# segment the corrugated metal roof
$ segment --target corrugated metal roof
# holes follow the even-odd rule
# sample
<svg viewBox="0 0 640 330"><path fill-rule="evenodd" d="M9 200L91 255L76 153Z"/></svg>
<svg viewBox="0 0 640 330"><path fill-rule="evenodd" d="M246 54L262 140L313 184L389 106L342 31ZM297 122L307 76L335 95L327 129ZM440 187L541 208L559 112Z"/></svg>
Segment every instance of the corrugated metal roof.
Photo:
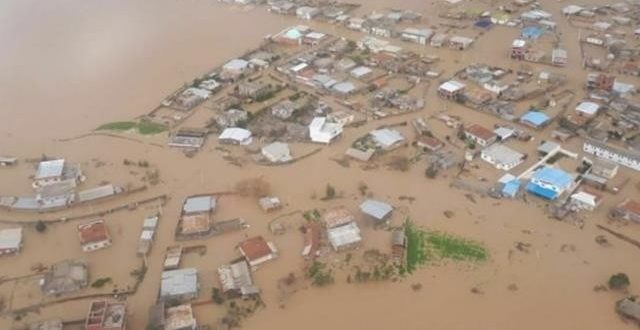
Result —
<svg viewBox="0 0 640 330"><path fill-rule="evenodd" d="M375 218L379 220L382 220L392 212L393 208L392 206L384 202L376 200L370 199L366 199L361 205L360 203L360 208L362 212Z"/></svg>
<svg viewBox="0 0 640 330"><path fill-rule="evenodd" d="M359 227L353 222L349 223L349 224L329 229L327 232L329 240L334 249L338 250L343 247L358 243L362 240Z"/></svg>
<svg viewBox="0 0 640 330"><path fill-rule="evenodd" d="M63 172L65 160L63 159L57 159L59 160L44 161L39 163L35 179L41 179L53 177L61 176Z"/></svg>
<svg viewBox="0 0 640 330"><path fill-rule="evenodd" d="M114 195L118 192L115 186L111 184L107 184L109 185L105 185L85 190L78 192L78 197L80 202L85 202L92 201L97 199L109 197Z"/></svg>
<svg viewBox="0 0 640 330"><path fill-rule="evenodd" d="M191 213L208 212L214 210L216 206L216 198L213 196L199 196L197 197L190 197L186 199L183 208L184 213Z"/></svg>
<svg viewBox="0 0 640 330"><path fill-rule="evenodd" d="M187 268L185 269L181 269L162 272L161 287L161 297L166 297L186 295L195 295L198 291L198 286L197 269L193 268Z"/></svg>

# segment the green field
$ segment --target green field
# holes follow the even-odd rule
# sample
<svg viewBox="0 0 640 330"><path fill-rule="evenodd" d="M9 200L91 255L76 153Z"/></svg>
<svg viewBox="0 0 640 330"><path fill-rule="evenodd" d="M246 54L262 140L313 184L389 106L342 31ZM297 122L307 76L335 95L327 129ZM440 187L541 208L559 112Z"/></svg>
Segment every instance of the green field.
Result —
<svg viewBox="0 0 640 330"><path fill-rule="evenodd" d="M95 130L100 131L116 131L120 132L131 131L144 135L153 135L158 134L164 132L167 128L162 125L150 122L144 121L140 122L128 121L121 121L119 122L115 122L104 124L100 126Z"/></svg>
<svg viewBox="0 0 640 330"><path fill-rule="evenodd" d="M482 244L466 239L449 234L425 230L417 227L412 223L410 219L407 219L404 226L407 239L406 264L406 272L411 273L417 269L420 265L445 259L449 259L457 261L479 262L486 261L490 256Z"/></svg>

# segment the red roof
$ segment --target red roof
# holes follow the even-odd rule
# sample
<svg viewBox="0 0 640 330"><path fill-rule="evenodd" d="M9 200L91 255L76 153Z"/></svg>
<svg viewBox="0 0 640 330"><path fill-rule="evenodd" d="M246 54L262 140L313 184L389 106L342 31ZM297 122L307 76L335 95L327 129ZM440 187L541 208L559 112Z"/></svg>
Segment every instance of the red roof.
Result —
<svg viewBox="0 0 640 330"><path fill-rule="evenodd" d="M416 140L419 146L422 146L434 151L443 147L444 146L443 142L436 138L428 136L418 136Z"/></svg>
<svg viewBox="0 0 640 330"><path fill-rule="evenodd" d="M472 124L474 125L468 126L465 130L465 132L476 137L486 141L494 138L497 136L492 131L482 126L477 124Z"/></svg>
<svg viewBox="0 0 640 330"><path fill-rule="evenodd" d="M640 202L634 200L628 199L619 206L621 208L627 211L627 212L635 214L640 215Z"/></svg>
<svg viewBox="0 0 640 330"><path fill-rule="evenodd" d="M107 227L103 220L98 220L89 223L78 225L78 232L81 244L86 244L105 241L110 239Z"/></svg>
<svg viewBox="0 0 640 330"><path fill-rule="evenodd" d="M252 261L259 259L272 254L272 251L266 240L261 236L257 236L246 240L241 243L238 247L247 260Z"/></svg>

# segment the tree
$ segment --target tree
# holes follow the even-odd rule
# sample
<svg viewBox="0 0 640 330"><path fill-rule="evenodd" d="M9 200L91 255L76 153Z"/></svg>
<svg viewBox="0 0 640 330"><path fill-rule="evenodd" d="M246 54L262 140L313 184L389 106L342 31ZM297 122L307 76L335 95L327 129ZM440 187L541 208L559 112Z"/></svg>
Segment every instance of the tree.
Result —
<svg viewBox="0 0 640 330"><path fill-rule="evenodd" d="M336 194L336 191L334 187L329 184L327 184L326 188L325 199L331 199L335 198Z"/></svg>
<svg viewBox="0 0 640 330"><path fill-rule="evenodd" d="M251 178L243 180L237 183L235 188L236 192L242 196L247 196L260 198L269 195L271 191L271 187L269 183L259 176L258 178Z"/></svg>
<svg viewBox="0 0 640 330"><path fill-rule="evenodd" d="M35 227L37 232L42 233L46 231L47 227L47 226L45 222L41 220L38 220Z"/></svg>
<svg viewBox="0 0 640 330"><path fill-rule="evenodd" d="M433 163L426 169L425 174L425 176L431 179L433 179L437 177L438 171L437 165L434 163Z"/></svg>
<svg viewBox="0 0 640 330"><path fill-rule="evenodd" d="M608 283L609 288L615 290L625 290L630 285L630 281L628 277L625 273L618 273L611 276Z"/></svg>

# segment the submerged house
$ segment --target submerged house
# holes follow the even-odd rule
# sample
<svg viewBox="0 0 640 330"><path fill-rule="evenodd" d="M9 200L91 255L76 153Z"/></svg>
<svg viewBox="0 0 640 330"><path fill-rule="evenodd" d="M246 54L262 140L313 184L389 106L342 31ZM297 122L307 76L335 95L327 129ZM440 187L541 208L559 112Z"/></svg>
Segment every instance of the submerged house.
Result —
<svg viewBox="0 0 640 330"><path fill-rule="evenodd" d="M640 223L640 202L636 200L630 199L626 199L626 200L611 210L611 215L613 218L626 220L635 222Z"/></svg>
<svg viewBox="0 0 640 330"><path fill-rule="evenodd" d="M127 316L126 308L127 308L126 302L100 300L102 301L93 301L90 306L90 308L85 321L85 330L125 330L126 326Z"/></svg>
<svg viewBox="0 0 640 330"><path fill-rule="evenodd" d="M235 297L256 294L259 292L258 288L254 285L249 265L244 259L229 265L221 265L217 270L223 293L227 295Z"/></svg>
<svg viewBox="0 0 640 330"><path fill-rule="evenodd" d="M88 266L85 262L74 260L66 260L52 265L40 281L40 288L43 294L51 296L56 296L62 294L73 293L87 287L89 278Z"/></svg>
<svg viewBox="0 0 640 330"><path fill-rule="evenodd" d="M362 213L374 220L374 222L378 223L383 222L388 220L391 215L393 211L393 207L389 204L378 200L368 199L361 203L359 207Z"/></svg>
<svg viewBox="0 0 640 330"><path fill-rule="evenodd" d="M199 149L203 146L208 132L202 129L188 129L184 128L177 131L174 135L170 137L168 144L169 147L191 149Z"/></svg>
<svg viewBox="0 0 640 330"><path fill-rule="evenodd" d="M109 232L104 220L97 220L84 224L78 225L77 229L82 249L85 252L91 252L109 247L112 243Z"/></svg>
<svg viewBox="0 0 640 330"><path fill-rule="evenodd" d="M252 267L256 267L268 261L275 260L278 256L278 251L274 243L266 241L262 236L257 236L241 242L238 246L239 251L249 264Z"/></svg>
<svg viewBox="0 0 640 330"><path fill-rule="evenodd" d="M465 138L483 147L487 147L493 143L497 140L497 135L490 130L478 124L474 124L469 126L464 129L464 134Z"/></svg>
<svg viewBox="0 0 640 330"><path fill-rule="evenodd" d="M165 326L161 329L168 330L198 330L197 321L194 316L191 304L183 304L177 306L166 308L168 309L159 311L164 314L162 324Z"/></svg>
<svg viewBox="0 0 640 330"><path fill-rule="evenodd" d="M540 128L545 126L549 123L551 118L543 112L537 111L529 111L520 118L520 123L524 124L533 128Z"/></svg>
<svg viewBox="0 0 640 330"><path fill-rule="evenodd" d="M252 140L252 133L248 130L242 128L234 127L230 127L232 128L227 128L220 134L218 138L221 143L230 144L243 145L247 145L251 144Z"/></svg>
<svg viewBox="0 0 640 330"><path fill-rule="evenodd" d="M545 166L535 172L532 177L526 188L528 192L548 200L553 200L557 198L572 187L574 183L574 177L560 169L555 168L553 167Z"/></svg>
<svg viewBox="0 0 640 330"><path fill-rule="evenodd" d="M371 131L369 134L375 143L378 147L384 150L391 150L396 148L405 144L405 139L403 135L399 132L395 130L387 128Z"/></svg>
<svg viewBox="0 0 640 330"><path fill-rule="evenodd" d="M493 144L486 148L481 151L481 158L485 161L499 169L506 171L508 171L514 168L523 162L526 156L502 144Z"/></svg>
<svg viewBox="0 0 640 330"><path fill-rule="evenodd" d="M455 80L449 80L439 86L438 91L438 95L446 99L453 100L457 99L464 91L466 87L466 85L462 83Z"/></svg>
<svg viewBox="0 0 640 330"><path fill-rule="evenodd" d="M604 159L635 170L640 172L640 153L631 150L627 150L606 144L595 140L587 139L583 145L583 152L594 155L599 158Z"/></svg>
<svg viewBox="0 0 640 330"><path fill-rule="evenodd" d="M64 181L72 181L77 184L85 180L79 167L66 164L64 159L58 159L56 160L43 161L39 163L34 179L33 186L35 188L55 184Z"/></svg>
<svg viewBox="0 0 640 330"><path fill-rule="evenodd" d="M355 216L350 211L343 207L338 207L328 211L323 215L322 220L325 225L329 242L335 251L342 251L356 247L361 243L362 239L359 228L355 222Z"/></svg>
<svg viewBox="0 0 640 330"><path fill-rule="evenodd" d="M325 117L315 117L312 121L309 126L309 133L310 137L313 142L328 144L333 140L342 134L343 130L342 125L335 123L329 123Z"/></svg>
<svg viewBox="0 0 640 330"><path fill-rule="evenodd" d="M166 300L174 300L183 301L195 299L198 295L199 285L197 269L193 268L188 268L184 269L180 269L167 271L162 272L160 294L160 298Z"/></svg>
<svg viewBox="0 0 640 330"><path fill-rule="evenodd" d="M571 195L571 203L576 207L583 210L592 211L596 209L600 204L603 198L602 194L597 192L592 189L588 189L588 187L584 187L577 192Z"/></svg>
<svg viewBox="0 0 640 330"><path fill-rule="evenodd" d="M279 142L275 142L268 145L264 146L261 150L262 155L268 160L273 163L283 163L291 161L293 159L291 155L289 145L285 143Z"/></svg>
<svg viewBox="0 0 640 330"><path fill-rule="evenodd" d="M185 238L191 238L209 234L212 228L212 218L217 206L217 200L215 196L209 195L197 195L186 198L184 202L178 228L177 234Z"/></svg>
<svg viewBox="0 0 640 330"><path fill-rule="evenodd" d="M0 256L18 254L22 247L22 242L23 238L22 233L22 228L14 228L8 229L0 230Z"/></svg>

